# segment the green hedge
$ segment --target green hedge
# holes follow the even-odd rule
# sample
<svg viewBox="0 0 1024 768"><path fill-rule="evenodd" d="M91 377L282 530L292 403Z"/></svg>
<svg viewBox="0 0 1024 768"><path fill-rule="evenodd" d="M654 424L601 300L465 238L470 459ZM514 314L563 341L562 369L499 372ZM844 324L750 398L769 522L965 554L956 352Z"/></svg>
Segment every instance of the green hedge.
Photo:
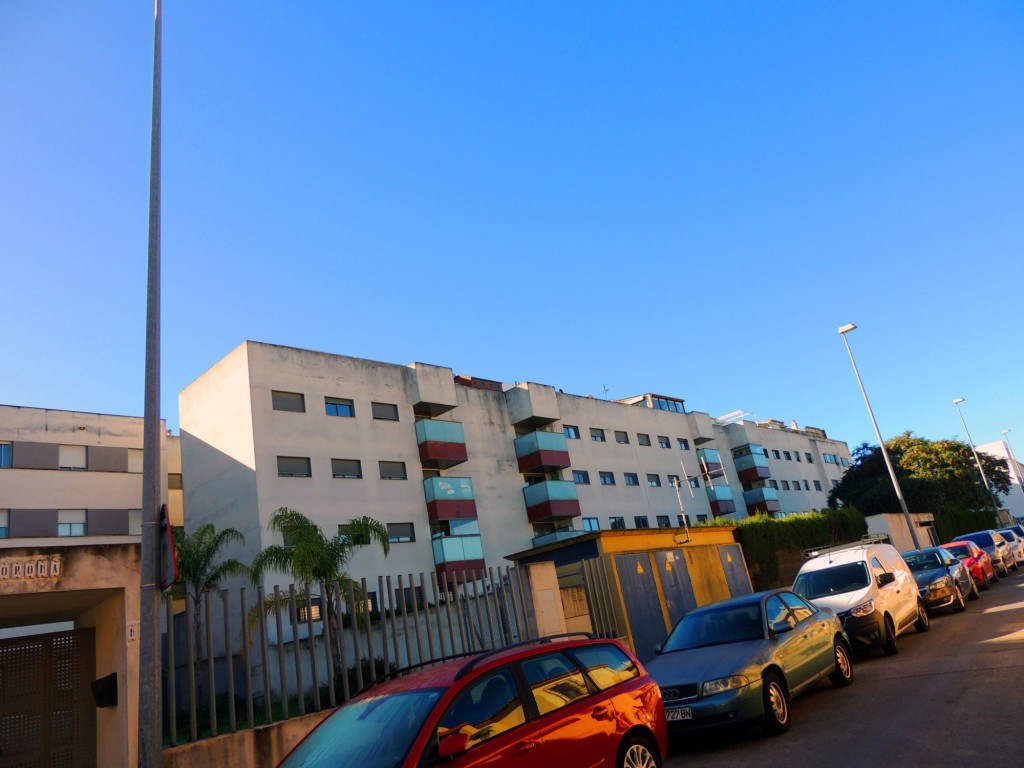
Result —
<svg viewBox="0 0 1024 768"><path fill-rule="evenodd" d="M779 566L778 551L786 549L801 549L833 543L845 543L858 540L866 533L867 527L863 516L852 505L839 509L825 509L777 519L762 515L745 519L738 524L735 535L742 546L750 575L756 590L767 589L776 584L779 578Z"/></svg>

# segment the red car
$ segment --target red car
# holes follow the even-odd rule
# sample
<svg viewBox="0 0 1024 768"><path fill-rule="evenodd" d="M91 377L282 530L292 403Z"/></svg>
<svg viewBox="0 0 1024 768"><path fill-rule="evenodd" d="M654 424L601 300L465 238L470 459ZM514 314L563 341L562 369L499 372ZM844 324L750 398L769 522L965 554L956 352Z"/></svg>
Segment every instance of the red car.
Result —
<svg viewBox="0 0 1024 768"><path fill-rule="evenodd" d="M988 589L990 583L996 583L999 578L991 561L990 555L972 541L965 540L951 542L941 546L959 559L967 566L970 573L975 582L980 589Z"/></svg>
<svg viewBox="0 0 1024 768"><path fill-rule="evenodd" d="M658 768L667 751L666 721L660 690L630 651L615 639L578 639L548 638L528 642L412 671L364 691L333 713L303 739L282 762L278 768L407 768L442 762L446 768L507 765L540 766L606 766L618 768Z"/></svg>

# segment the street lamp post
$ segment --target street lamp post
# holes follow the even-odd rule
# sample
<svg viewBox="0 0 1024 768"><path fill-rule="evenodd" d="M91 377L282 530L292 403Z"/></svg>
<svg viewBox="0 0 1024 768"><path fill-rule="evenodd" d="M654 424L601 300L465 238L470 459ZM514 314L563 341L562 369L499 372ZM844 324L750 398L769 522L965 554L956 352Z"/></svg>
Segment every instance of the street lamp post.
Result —
<svg viewBox="0 0 1024 768"><path fill-rule="evenodd" d="M851 361L859 387L863 397L887 468L904 518L908 526L915 549L920 549L920 543L917 536L914 522L910 514L885 444L882 438L865 389L862 381L846 335L858 327L854 324L847 324L839 328L838 332L842 337Z"/></svg>
<svg viewBox="0 0 1024 768"><path fill-rule="evenodd" d="M975 462L980 474L996 515L996 521L999 522L999 508L995 496L992 491L982 466L981 462L963 416L960 404L966 400L962 397L956 397L953 402L960 416Z"/></svg>

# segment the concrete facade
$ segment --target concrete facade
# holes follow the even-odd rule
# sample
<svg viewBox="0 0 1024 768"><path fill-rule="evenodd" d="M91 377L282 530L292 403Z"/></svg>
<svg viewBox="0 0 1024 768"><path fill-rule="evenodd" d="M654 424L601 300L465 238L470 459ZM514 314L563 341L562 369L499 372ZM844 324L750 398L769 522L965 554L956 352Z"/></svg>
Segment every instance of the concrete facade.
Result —
<svg viewBox="0 0 1024 768"><path fill-rule="evenodd" d="M1010 477L1010 488L1008 494L1000 499L1000 508L1007 511L1010 517L1018 521L1024 520L1024 477L1024 465L1020 464L1007 441L998 441L976 446L977 450L1001 459L1005 461Z"/></svg>
<svg viewBox="0 0 1024 768"><path fill-rule="evenodd" d="M733 450L756 446L761 493L778 499L777 515L826 507L828 492L849 465L849 448L820 430L775 422L722 422L700 412L686 412L681 399L647 395L618 402L578 396L536 383L507 384L457 375L447 368L419 363L405 366L248 341L240 345L181 392L179 401L184 502L189 530L207 522L240 530L247 540L243 552L231 552L244 561L274 540L266 526L272 512L283 506L301 510L331 535L350 518L367 514L397 529L388 562L370 548L357 553L348 570L371 578L384 573L421 573L441 566L435 557L450 558L449 544L464 545L465 561L486 565L507 564L506 555L591 529L654 527L680 525L680 496L690 525L717 518L710 494L731 493L736 511L719 516L726 523L749 514ZM722 471L708 472L700 450L717 449ZM463 538L448 534L467 522L478 521L479 532ZM271 575L266 583L287 583L281 575Z"/></svg>

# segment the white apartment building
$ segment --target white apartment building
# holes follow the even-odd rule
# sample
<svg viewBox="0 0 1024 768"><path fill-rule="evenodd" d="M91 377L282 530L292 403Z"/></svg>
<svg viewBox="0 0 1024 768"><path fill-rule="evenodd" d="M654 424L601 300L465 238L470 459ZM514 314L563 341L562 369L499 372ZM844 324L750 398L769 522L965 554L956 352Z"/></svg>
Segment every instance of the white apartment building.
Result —
<svg viewBox="0 0 1024 768"><path fill-rule="evenodd" d="M1000 499L1000 507L1008 511L1010 516L1018 520L1024 520L1024 468L1017 460L1008 442L1004 440L977 446L977 450L998 458L1005 461L1010 478L1010 486L1008 494Z"/></svg>
<svg viewBox="0 0 1024 768"><path fill-rule="evenodd" d="M504 556L590 530L679 526L722 517L729 521L761 511L778 515L826 507L828 492L850 464L849 448L819 429L787 427L780 421L727 423L686 409L682 399L648 394L616 402L575 395L538 383L507 384L456 374L449 368L418 363L405 366L248 341L240 345L180 393L179 403L187 528L209 522L243 532L248 557L274 540L266 525L278 507L293 507L315 520L329 536L351 518L368 514L387 525L392 543L387 563L371 548L359 551L349 569L355 575L436 572L453 576L485 566L508 564Z"/></svg>

